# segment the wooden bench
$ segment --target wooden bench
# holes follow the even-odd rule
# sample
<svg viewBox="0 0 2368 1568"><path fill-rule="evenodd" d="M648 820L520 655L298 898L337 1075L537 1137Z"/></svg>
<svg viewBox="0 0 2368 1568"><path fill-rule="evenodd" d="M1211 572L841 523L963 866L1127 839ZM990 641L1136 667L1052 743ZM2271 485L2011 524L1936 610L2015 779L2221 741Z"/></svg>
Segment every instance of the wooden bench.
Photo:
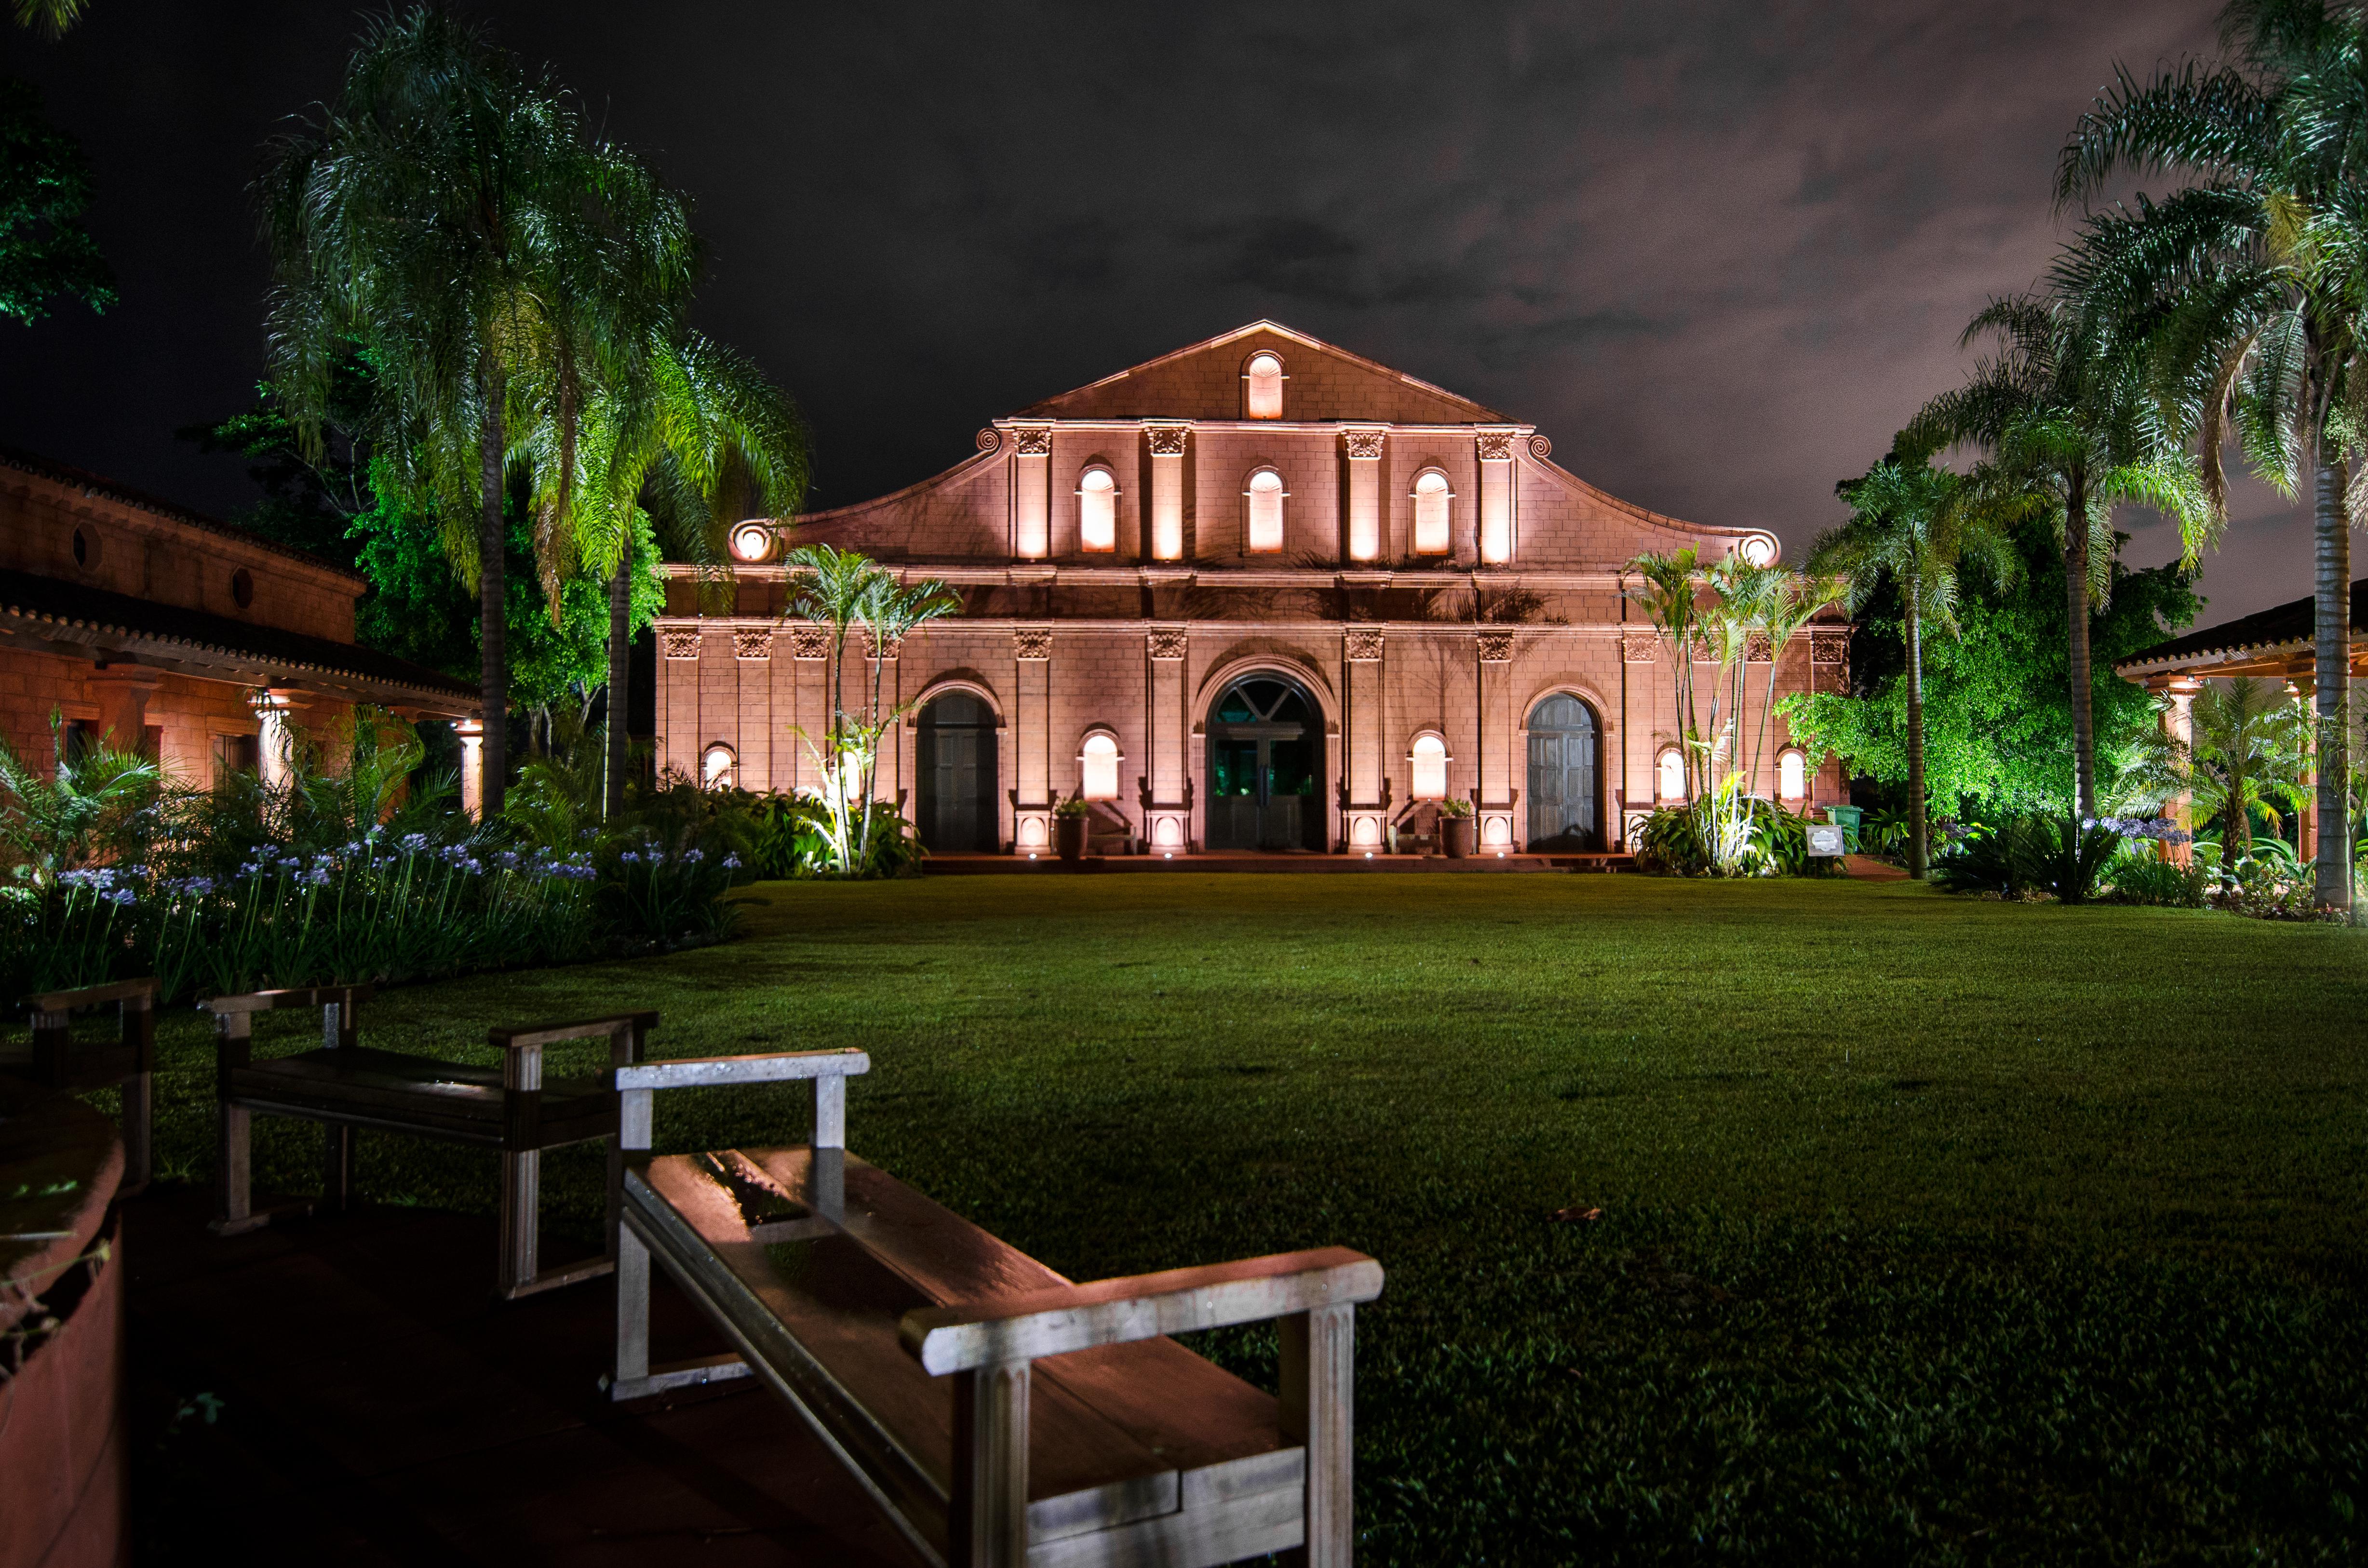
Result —
<svg viewBox="0 0 2368 1568"><path fill-rule="evenodd" d="M508 1300L610 1273L616 1265L613 1246L601 1259L547 1271L538 1267L541 1152L568 1143L611 1139L609 1235L616 1235L617 1099L610 1074L641 1059L659 1015L648 1012L488 1032L490 1043L505 1052L501 1067L475 1066L360 1046L357 1011L372 988L359 985L275 991L213 998L202 1004L216 1018L221 1209L213 1229L227 1235L268 1224L273 1213L316 1207L302 1201L257 1212L251 1195L250 1124L254 1113L306 1118L324 1124L324 1197L318 1207L340 1211L350 1199L354 1132L368 1128L500 1150L502 1168L500 1237L496 1290ZM322 1046L292 1056L256 1060L251 1051L252 1020L258 1012L316 1008L322 1013ZM546 1077L545 1049L566 1040L608 1039L610 1071L588 1077Z"/></svg>
<svg viewBox="0 0 2368 1568"><path fill-rule="evenodd" d="M1351 1561L1353 1309L1381 1291L1381 1266L1349 1249L1332 1248L1077 1285L845 1151L845 1080L869 1068L863 1052L844 1051L645 1063L618 1071L623 1145L614 1398L752 1374L799 1414L927 1561L966 1568L1076 1568L1094 1563L1188 1568L1298 1548L1310 1564L1337 1568ZM653 1093L660 1087L813 1082L815 1130L808 1146L650 1156ZM654 1256L720 1331L737 1355L654 1369L648 1359L649 1265ZM1269 1396L1178 1345L1168 1335L1280 1318L1282 1397Z"/></svg>
<svg viewBox="0 0 2368 1568"><path fill-rule="evenodd" d="M33 1022L28 1046L21 1051L0 1051L0 1071L7 1071L49 1089L76 1092L119 1085L121 1090L120 1131L125 1151L125 1175L118 1196L128 1198L145 1188L153 1176L153 1087L156 980L145 978L40 994L28 998ZM114 1004L120 1016L116 1040L109 1041L74 1037L71 1017L77 1010Z"/></svg>

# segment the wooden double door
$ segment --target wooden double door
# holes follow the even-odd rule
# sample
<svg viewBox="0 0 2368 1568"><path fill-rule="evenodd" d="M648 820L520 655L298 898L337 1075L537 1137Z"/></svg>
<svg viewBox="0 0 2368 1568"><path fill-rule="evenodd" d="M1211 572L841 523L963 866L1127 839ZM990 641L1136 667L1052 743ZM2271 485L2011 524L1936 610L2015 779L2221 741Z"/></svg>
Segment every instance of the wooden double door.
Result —
<svg viewBox="0 0 2368 1568"><path fill-rule="evenodd" d="M1574 853L1600 848L1600 745L1596 716L1584 701L1565 693L1546 698L1532 710L1528 723L1527 849L1532 853Z"/></svg>
<svg viewBox="0 0 2368 1568"><path fill-rule="evenodd" d="M996 852L1001 847L996 792L999 773L996 732L992 709L973 694L956 691L935 699L923 709L917 724L917 810L916 825L922 843L933 852Z"/></svg>
<svg viewBox="0 0 2368 1568"><path fill-rule="evenodd" d="M1326 846L1326 816L1321 791L1323 770L1323 729L1317 706L1296 683L1276 676L1257 675L1235 683L1219 699L1207 723L1207 778L1209 781L1204 843L1209 850L1324 850Z"/></svg>

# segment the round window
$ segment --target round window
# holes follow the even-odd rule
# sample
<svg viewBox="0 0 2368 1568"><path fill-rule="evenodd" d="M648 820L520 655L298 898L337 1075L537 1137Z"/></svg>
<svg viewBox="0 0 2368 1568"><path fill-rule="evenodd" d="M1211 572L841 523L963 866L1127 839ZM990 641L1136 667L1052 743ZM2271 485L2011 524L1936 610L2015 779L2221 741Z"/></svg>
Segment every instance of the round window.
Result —
<svg viewBox="0 0 2368 1568"><path fill-rule="evenodd" d="M231 575L231 595L238 608L246 608L252 606L255 595L254 581L250 571L245 568L239 568Z"/></svg>

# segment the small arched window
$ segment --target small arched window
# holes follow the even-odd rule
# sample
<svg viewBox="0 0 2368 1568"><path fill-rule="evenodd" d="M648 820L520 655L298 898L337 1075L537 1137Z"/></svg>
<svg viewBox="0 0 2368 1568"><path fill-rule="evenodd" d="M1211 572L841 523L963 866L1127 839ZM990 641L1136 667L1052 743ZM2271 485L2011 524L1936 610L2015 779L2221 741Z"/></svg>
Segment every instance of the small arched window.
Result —
<svg viewBox="0 0 2368 1568"><path fill-rule="evenodd" d="M1080 549L1089 551L1107 551L1115 549L1117 485L1114 474L1108 466L1097 462L1086 468L1078 480L1079 528Z"/></svg>
<svg viewBox="0 0 2368 1568"><path fill-rule="evenodd" d="M1448 791L1447 766L1450 760L1443 738L1435 732L1424 732L1416 736L1409 754L1410 770L1410 794L1417 801L1443 799Z"/></svg>
<svg viewBox="0 0 2368 1568"><path fill-rule="evenodd" d="M1662 801L1679 801L1684 798L1686 784L1684 762L1680 752L1673 746L1660 751L1656 765L1656 795Z"/></svg>
<svg viewBox="0 0 2368 1568"><path fill-rule="evenodd" d="M735 782L736 756L730 745L718 742L708 746L702 756L700 775L702 786L712 788L732 788Z"/></svg>
<svg viewBox="0 0 2368 1568"><path fill-rule="evenodd" d="M1121 756L1115 736L1107 731L1096 731L1086 735L1080 753L1080 791L1084 799L1090 801L1110 801L1119 798L1119 766Z"/></svg>
<svg viewBox="0 0 2368 1568"><path fill-rule="evenodd" d="M1779 755L1779 794L1785 802L1798 802L1807 794L1806 765L1805 756L1800 750L1787 749Z"/></svg>
<svg viewBox="0 0 2368 1568"><path fill-rule="evenodd" d="M1287 495L1281 475L1271 468L1261 468L1251 474L1246 494L1247 500L1247 549L1255 552L1281 551L1284 540L1284 502Z"/></svg>
<svg viewBox="0 0 2368 1568"><path fill-rule="evenodd" d="M1453 495L1446 474L1434 466L1417 473L1411 492L1414 505L1414 550L1418 554L1445 554L1452 549L1452 506Z"/></svg>
<svg viewBox="0 0 2368 1568"><path fill-rule="evenodd" d="M1282 414L1282 385L1284 378L1281 358L1269 352L1260 352L1251 357L1245 369L1247 418L1280 418Z"/></svg>

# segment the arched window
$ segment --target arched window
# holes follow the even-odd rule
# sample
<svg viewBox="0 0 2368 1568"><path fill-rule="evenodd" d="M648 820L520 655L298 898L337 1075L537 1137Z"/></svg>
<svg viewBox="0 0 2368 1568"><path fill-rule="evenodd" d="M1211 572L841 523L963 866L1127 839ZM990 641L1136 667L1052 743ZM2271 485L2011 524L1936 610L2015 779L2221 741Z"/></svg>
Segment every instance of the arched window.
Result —
<svg viewBox="0 0 2368 1568"><path fill-rule="evenodd" d="M1414 551L1418 554L1444 554L1452 549L1452 506L1453 495L1446 474L1434 466L1421 471L1416 477L1412 493L1414 506Z"/></svg>
<svg viewBox="0 0 2368 1568"><path fill-rule="evenodd" d="M1109 551L1116 547L1116 501L1118 491L1114 473L1105 465L1097 462L1086 468L1080 475L1077 490L1079 508L1079 548L1088 551Z"/></svg>
<svg viewBox="0 0 2368 1568"><path fill-rule="evenodd" d="M731 788L735 782L736 756L731 745L718 742L708 746L702 756L700 775L702 786L712 788Z"/></svg>
<svg viewBox="0 0 2368 1568"><path fill-rule="evenodd" d="M1681 801L1685 795L1686 780L1682 754L1673 745L1661 751L1656 763L1656 795L1662 801Z"/></svg>
<svg viewBox="0 0 2368 1568"><path fill-rule="evenodd" d="M1251 474L1247 490L1247 549L1251 551L1279 551L1283 548L1284 537L1283 515L1286 494L1281 475L1271 468L1261 468Z"/></svg>
<svg viewBox="0 0 2368 1568"><path fill-rule="evenodd" d="M1800 750L1787 749L1779 755L1779 794L1785 802L1798 802L1807 794L1805 756Z"/></svg>
<svg viewBox="0 0 2368 1568"><path fill-rule="evenodd" d="M1447 764L1450 760L1443 738L1435 732L1423 732L1416 736L1409 754L1410 770L1410 794L1417 801L1443 799L1448 791Z"/></svg>
<svg viewBox="0 0 2368 1568"><path fill-rule="evenodd" d="M1085 736L1080 755L1080 793L1087 801L1111 801L1119 798L1119 766L1121 756L1115 736L1107 731L1098 730Z"/></svg>
<svg viewBox="0 0 2368 1568"><path fill-rule="evenodd" d="M1282 383L1285 379L1281 360L1272 352L1260 352L1251 357L1245 369L1247 418L1280 418L1282 414Z"/></svg>

